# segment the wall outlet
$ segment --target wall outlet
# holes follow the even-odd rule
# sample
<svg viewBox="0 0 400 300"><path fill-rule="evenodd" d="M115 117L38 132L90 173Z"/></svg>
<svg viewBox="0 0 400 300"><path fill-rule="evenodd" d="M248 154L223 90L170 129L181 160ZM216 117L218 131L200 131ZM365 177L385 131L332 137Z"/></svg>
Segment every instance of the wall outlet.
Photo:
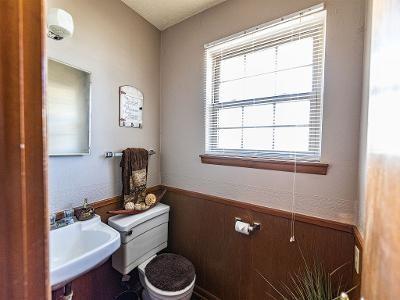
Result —
<svg viewBox="0 0 400 300"><path fill-rule="evenodd" d="M360 268L360 252L358 247L356 246L355 245L354 258L354 265L356 273L359 274Z"/></svg>

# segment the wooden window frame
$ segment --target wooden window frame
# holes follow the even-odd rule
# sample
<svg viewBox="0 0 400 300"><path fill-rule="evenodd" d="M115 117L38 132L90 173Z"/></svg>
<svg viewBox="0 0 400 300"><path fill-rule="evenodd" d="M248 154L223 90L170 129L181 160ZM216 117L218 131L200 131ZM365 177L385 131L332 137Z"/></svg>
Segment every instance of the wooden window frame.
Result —
<svg viewBox="0 0 400 300"><path fill-rule="evenodd" d="M226 156L205 154L200 156L202 163L207 164L241 167L257 169L272 170L290 172L303 173L321 175L326 175L328 170L329 164L320 162L298 161L275 160L262 158L237 157L231 156Z"/></svg>
<svg viewBox="0 0 400 300"><path fill-rule="evenodd" d="M214 125L209 128L210 133L218 131L216 119L217 117L215 111L225 108L243 107L254 104L254 101L256 100L258 104L272 103L275 107L276 103L290 101L294 97L299 99L303 98L310 101L310 121L308 125L310 130L309 135L309 151L299 153L299 155L307 156L309 155L313 156L316 154L310 149L318 149L319 154L321 150L322 138L322 110L319 118L312 114L312 111L323 102L321 89L323 88L321 82L317 85L312 87L312 91L306 93L286 95L271 96L257 99L245 99L236 101L220 103L219 100L219 93L215 92L219 90L220 80L220 65L222 60L227 57L223 57L219 54L211 56L212 63L211 68L213 69L211 81L212 85L212 93L211 116L212 120L205 120ZM271 154L278 153L282 156L287 152L288 162L290 162L293 156L292 152L286 151L264 150L266 151L239 149L232 149L232 157L235 157L235 152L239 156L249 153L263 152ZM223 156L224 150L217 147L217 134L211 134L210 136L212 140L209 145L214 145L207 154L214 155L212 154L218 155L219 150ZM268 48L269 44L267 43L259 47L250 47L246 51L242 51L235 55L235 51L228 57L234 57L238 55L243 55ZM313 75L317 72L318 64L314 62L315 56L313 55ZM319 143L311 139L310 137L317 134L319 135ZM318 46L317 46L314 38L313 41L313 53ZM319 95L319 100L317 100L317 95ZM282 127L292 127L288 125ZM273 128L280 126L271 126ZM257 156L261 158L263 156Z"/></svg>

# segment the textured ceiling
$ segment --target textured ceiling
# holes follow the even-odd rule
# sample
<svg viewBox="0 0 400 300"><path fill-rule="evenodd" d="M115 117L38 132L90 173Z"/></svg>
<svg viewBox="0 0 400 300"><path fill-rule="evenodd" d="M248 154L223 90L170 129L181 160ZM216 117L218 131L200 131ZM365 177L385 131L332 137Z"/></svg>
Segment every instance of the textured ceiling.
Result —
<svg viewBox="0 0 400 300"><path fill-rule="evenodd" d="M196 14L220 3L226 0L121 0L127 5L159 29L163 30L188 18Z"/></svg>

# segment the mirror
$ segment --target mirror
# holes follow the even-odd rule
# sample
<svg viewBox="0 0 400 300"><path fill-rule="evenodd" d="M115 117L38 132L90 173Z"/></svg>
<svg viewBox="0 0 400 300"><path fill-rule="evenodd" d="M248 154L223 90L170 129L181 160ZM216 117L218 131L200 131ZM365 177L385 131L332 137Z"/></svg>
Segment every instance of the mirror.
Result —
<svg viewBox="0 0 400 300"><path fill-rule="evenodd" d="M86 155L90 154L90 94L91 74L88 72L49 58L48 63L47 104L48 140L48 151L50 156Z"/></svg>

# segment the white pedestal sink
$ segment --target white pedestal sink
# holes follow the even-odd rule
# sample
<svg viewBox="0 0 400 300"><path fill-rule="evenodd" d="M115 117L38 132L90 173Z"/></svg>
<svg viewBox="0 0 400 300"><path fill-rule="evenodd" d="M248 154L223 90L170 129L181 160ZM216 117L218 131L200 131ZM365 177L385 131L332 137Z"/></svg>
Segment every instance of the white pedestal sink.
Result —
<svg viewBox="0 0 400 300"><path fill-rule="evenodd" d="M78 221L71 225L50 231L50 279L52 290L59 288L76 278L100 265L108 259L120 246L120 235L116 230L101 222L100 217L98 215L87 221Z"/></svg>

